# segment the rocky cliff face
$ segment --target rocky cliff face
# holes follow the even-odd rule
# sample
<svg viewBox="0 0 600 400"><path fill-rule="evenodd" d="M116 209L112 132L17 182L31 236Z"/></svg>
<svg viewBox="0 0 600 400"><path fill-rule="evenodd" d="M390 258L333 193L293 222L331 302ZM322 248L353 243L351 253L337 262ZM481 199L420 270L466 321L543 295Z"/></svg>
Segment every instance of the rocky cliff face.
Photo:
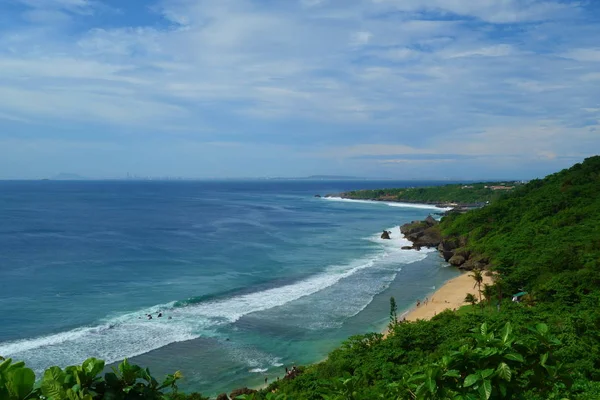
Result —
<svg viewBox="0 0 600 400"><path fill-rule="evenodd" d="M429 215L424 221L413 221L410 223L402 225L400 229L407 239L413 243L412 249L420 250L421 247L436 247L445 261L452 265L464 270L483 269L487 268L489 261L486 257L472 253L467 246L467 241L465 237L443 237L439 226L439 222Z"/></svg>

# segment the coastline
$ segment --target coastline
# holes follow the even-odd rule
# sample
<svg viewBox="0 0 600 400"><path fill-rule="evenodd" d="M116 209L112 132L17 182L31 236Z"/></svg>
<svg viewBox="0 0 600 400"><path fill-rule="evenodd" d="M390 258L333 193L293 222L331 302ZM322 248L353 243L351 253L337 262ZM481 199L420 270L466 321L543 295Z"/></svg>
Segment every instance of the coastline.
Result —
<svg viewBox="0 0 600 400"><path fill-rule="evenodd" d="M464 272L459 276L448 281L433 293L429 298L427 303L422 302L420 306L411 308L403 313L401 318L406 318L407 321L428 320L440 313L448 309L455 310L467 304L464 300L466 295L470 293L478 297L476 287L474 287L475 283L470 273ZM482 285L487 284L492 284L492 278L484 274Z"/></svg>

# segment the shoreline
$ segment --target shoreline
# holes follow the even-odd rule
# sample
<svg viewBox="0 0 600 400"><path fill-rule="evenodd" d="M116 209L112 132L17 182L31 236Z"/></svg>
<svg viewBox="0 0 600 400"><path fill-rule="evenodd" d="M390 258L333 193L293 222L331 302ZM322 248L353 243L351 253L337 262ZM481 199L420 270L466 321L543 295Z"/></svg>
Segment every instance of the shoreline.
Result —
<svg viewBox="0 0 600 400"><path fill-rule="evenodd" d="M422 302L418 307L414 306L404 311L398 318L400 322L406 319L406 321L413 322L420 320L428 320L440 313L448 309L456 311L459 308L469 303L464 302L465 296L470 293L478 297L476 287L474 287L475 283L469 272L463 272L462 274L445 282L440 288L435 290L428 298L428 303ZM492 284L492 277L483 274L482 288L484 284ZM389 333L389 328L386 326L382 332L385 339Z"/></svg>

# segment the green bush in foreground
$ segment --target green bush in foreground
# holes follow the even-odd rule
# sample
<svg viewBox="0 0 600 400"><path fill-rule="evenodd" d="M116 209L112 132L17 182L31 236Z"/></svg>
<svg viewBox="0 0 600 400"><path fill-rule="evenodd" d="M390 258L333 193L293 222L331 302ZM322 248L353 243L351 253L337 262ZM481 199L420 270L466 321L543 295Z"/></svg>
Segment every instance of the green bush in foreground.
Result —
<svg viewBox="0 0 600 400"><path fill-rule="evenodd" d="M161 384L150 375L149 370L131 364L125 360L110 372L101 377L100 373L104 370L105 362L91 357L80 366L71 366L64 369L55 366L47 369L44 373L42 378L37 383L34 371L26 367L24 362L12 363L11 359L4 360L0 365L0 400L93 400L97 399L118 400L146 399L151 400L199 400L208 399L198 394L186 395L178 393L176 383L182 377L179 372L167 376Z"/></svg>

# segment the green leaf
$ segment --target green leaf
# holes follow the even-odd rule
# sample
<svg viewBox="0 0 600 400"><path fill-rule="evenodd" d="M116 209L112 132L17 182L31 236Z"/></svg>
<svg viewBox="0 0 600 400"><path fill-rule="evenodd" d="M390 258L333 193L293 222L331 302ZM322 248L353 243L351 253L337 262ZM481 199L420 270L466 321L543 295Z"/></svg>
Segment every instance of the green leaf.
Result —
<svg viewBox="0 0 600 400"><path fill-rule="evenodd" d="M471 374L466 377L463 383L463 387L469 387L473 385L479 380L479 376L476 374Z"/></svg>
<svg viewBox="0 0 600 400"><path fill-rule="evenodd" d="M57 382L61 384L62 385L65 381L66 375L62 370L60 367L54 366L49 368L44 372L43 380L45 381L48 380L52 380Z"/></svg>
<svg viewBox="0 0 600 400"><path fill-rule="evenodd" d="M82 365L82 367L85 372L87 377L91 379L95 377L104 369L105 363L103 360L99 360L95 358L88 358Z"/></svg>
<svg viewBox="0 0 600 400"><path fill-rule="evenodd" d="M502 338L502 342L505 344L507 343L509 339L512 332L512 328L510 322L507 322L504 327L501 334Z"/></svg>
<svg viewBox="0 0 600 400"><path fill-rule="evenodd" d="M480 328L481 335L487 335L488 329L487 323L483 323Z"/></svg>
<svg viewBox="0 0 600 400"><path fill-rule="evenodd" d="M541 334L542 335L546 335L548 332L548 327L546 324L542 323L538 324L537 323L536 328L537 332Z"/></svg>
<svg viewBox="0 0 600 400"><path fill-rule="evenodd" d="M482 384L479 388L479 390L482 399L487 400L489 399L492 393L492 387L491 380L484 380Z"/></svg>
<svg viewBox="0 0 600 400"><path fill-rule="evenodd" d="M433 394L436 392L437 388L437 383L430 374L426 377L425 384L426 386L428 391L432 394Z"/></svg>
<svg viewBox="0 0 600 400"><path fill-rule="evenodd" d="M499 384L498 382L498 387L502 396L502 397L506 398L507 396L507 389L506 385L502 382L500 382Z"/></svg>
<svg viewBox="0 0 600 400"><path fill-rule="evenodd" d="M455 378L460 378L461 376L460 371L456 370L448 370L447 372L443 374L443 376Z"/></svg>
<svg viewBox="0 0 600 400"><path fill-rule="evenodd" d="M492 369L486 369L482 371L481 370L480 374L483 379L487 378L493 374L494 372L494 370Z"/></svg>
<svg viewBox="0 0 600 400"><path fill-rule="evenodd" d="M44 378L41 387L42 394L51 400L62 400L66 397L66 393L62 386L62 384L55 380L49 379Z"/></svg>
<svg viewBox="0 0 600 400"><path fill-rule="evenodd" d="M5 370L7 370L13 359L9 358L0 363L0 373L1 373Z"/></svg>
<svg viewBox="0 0 600 400"><path fill-rule="evenodd" d="M21 368L25 366L25 363L22 361L20 361L8 366L7 371L9 371Z"/></svg>
<svg viewBox="0 0 600 400"><path fill-rule="evenodd" d="M545 367L549 356L549 353L546 353L540 356L540 366L541 364L544 368Z"/></svg>
<svg viewBox="0 0 600 400"><path fill-rule="evenodd" d="M504 356L504 358L512 361L523 362L525 361L523 357L520 354L516 353L509 353Z"/></svg>
<svg viewBox="0 0 600 400"><path fill-rule="evenodd" d="M12 371L12 365L8 373L8 381L6 385L10 393L18 400L24 399L28 395L32 392L35 381L35 375L32 369L26 368L19 368Z"/></svg>
<svg viewBox="0 0 600 400"><path fill-rule="evenodd" d="M506 363L502 362L497 368L496 372L498 377L508 382L510 382L512 376L512 372L510 368Z"/></svg>

